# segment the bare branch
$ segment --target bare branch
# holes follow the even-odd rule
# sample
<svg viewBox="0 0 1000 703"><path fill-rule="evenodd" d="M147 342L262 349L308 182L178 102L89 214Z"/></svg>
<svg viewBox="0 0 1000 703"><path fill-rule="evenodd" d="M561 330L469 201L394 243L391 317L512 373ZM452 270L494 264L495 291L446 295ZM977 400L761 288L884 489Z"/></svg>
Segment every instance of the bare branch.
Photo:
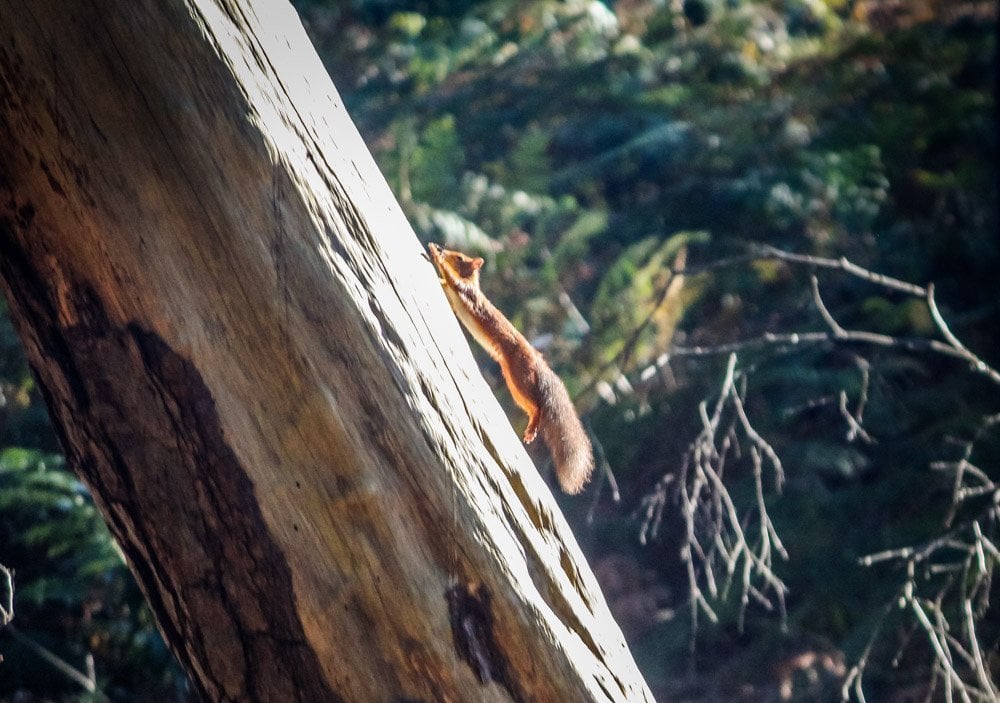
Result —
<svg viewBox="0 0 1000 703"><path fill-rule="evenodd" d="M717 345L685 347L677 346L672 349L671 356L682 357L715 356L768 347L797 347L841 344L871 346L913 352L932 352L970 363L971 370L988 378L1000 386L1000 373L977 358L973 360L968 354L940 341L913 337L898 337L865 331L845 330L841 336L829 332L767 333L755 338Z"/></svg>
<svg viewBox="0 0 1000 703"><path fill-rule="evenodd" d="M737 585L740 602L738 621L741 627L747 606L752 600L768 610L778 610L783 624L786 616L785 595L787 588L773 569L774 554L787 559L785 549L767 512L763 489L763 471L769 465L775 474L775 484L779 489L784 478L781 462L773 448L752 426L742 403L742 390L738 390L737 356L729 357L719 393L712 405L705 399L697 406L701 429L686 451L677 471L661 480L644 500L645 515L639 538L644 541L655 534L670 487L679 505L679 514L684 524L681 553L687 571L693 646L701 613L714 622L718 620L710 600L727 597L730 585ZM755 509L743 515L726 488L723 478L727 460L740 454L739 435L747 437L757 495ZM717 566L724 569L724 584L717 581ZM756 512L756 521L749 519Z"/></svg>
<svg viewBox="0 0 1000 703"><path fill-rule="evenodd" d="M108 701L107 697L97 689L96 682L93 676L89 676L70 664L50 650L21 632L13 626L8 624L7 631L18 641L50 665L64 676L95 696L97 701Z"/></svg>
<svg viewBox="0 0 1000 703"><path fill-rule="evenodd" d="M737 393L731 390L730 393L734 407L743 430L757 448L766 456L773 466L775 474L775 490L780 494L784 481L784 472L782 464L777 454L773 448L752 426L746 413L742 400Z"/></svg>
<svg viewBox="0 0 1000 703"><path fill-rule="evenodd" d="M859 417L863 404L859 402L857 415L852 415L847 408L847 395L846 391L841 390L839 394L839 410L849 427L848 433L846 439L852 442L855 438L859 438L867 444L874 444L875 440L871 437L861 424Z"/></svg>
<svg viewBox="0 0 1000 703"><path fill-rule="evenodd" d="M614 503L619 503L621 498L618 484L601 442L590 426L589 421L585 419L585 424L588 434L591 438L594 451L595 463L606 480L611 492L611 498ZM596 487L586 519L587 524L593 524L594 517L603 492L604 481L595 481Z"/></svg>
<svg viewBox="0 0 1000 703"><path fill-rule="evenodd" d="M764 468L772 467L779 492L783 481L783 467L775 449L755 430L744 405L744 388L751 366L735 372L736 354L765 351L768 358L809 348L869 348L946 357L967 364L970 370L1000 387L1000 373L964 345L948 325L936 302L934 285L923 287L871 271L842 257L837 259L792 253L764 245L749 245L748 254L685 267L685 275L768 259L809 267L812 302L825 329L799 332L766 332L755 337L713 345L675 346L638 374L640 384L647 382L676 357L698 358L722 355L730 357L719 393L711 404L706 398L697 406L701 429L684 454L679 470L660 481L644 501L646 513L640 538L656 534L668 495L673 494L680 505L679 515L685 526L683 557L688 575L693 632L700 612L714 619L710 599L725 597L731 584L740 590L740 623L751 599L765 608L784 607L785 586L772 570L773 554L788 558L767 513L763 485ZM898 603L912 633L926 639L934 654L930 696L938 684L944 699L979 703L999 698L975 625L987 608L993 572L1000 560L996 534L1000 528L1000 485L972 460L976 442L1000 422L1000 413L987 416L955 460L934 462L932 469L952 473L951 503L943 533L926 542L866 555L859 562L869 567L882 562L901 562L907 569L899 594L878 619L859 660L847 674L841 692L845 700L852 696L864 703L863 676L876 642L884 635L886 622ZM889 291L919 298L927 307L939 338L891 335L869 330L849 329L841 325L822 296L816 269L840 272ZM852 355L860 375L860 387L853 410L849 388L811 402L809 406L835 405L847 427L846 440L876 443L863 425L871 381L871 365L858 353ZM749 445L749 457L755 484L755 508L742 515L722 481L725 463L740 452L740 440ZM970 516L971 498L992 496L990 503ZM725 584L716 582L724 568Z"/></svg>
<svg viewBox="0 0 1000 703"><path fill-rule="evenodd" d="M13 575L13 571L0 563L0 578L3 586L2 603L0 603L0 629L6 626L13 620L14 616L13 593L14 595Z"/></svg>
<svg viewBox="0 0 1000 703"><path fill-rule="evenodd" d="M863 678L873 649L889 616L895 608L895 598L885 605L880 615L877 619L864 648L857 661L848 672L841 689L842 701L848 701L852 692L860 703L867 703L863 691Z"/></svg>
<svg viewBox="0 0 1000 703"><path fill-rule="evenodd" d="M824 302L820 293L817 276L814 274L810 276L810 280L814 303L821 316L835 337L843 337L847 334L845 329L837 322L829 311Z"/></svg>
<svg viewBox="0 0 1000 703"><path fill-rule="evenodd" d="M945 341L897 337L864 331L849 331L840 326L832 316L822 300L815 275L811 277L814 302L824 321L830 329L830 333L809 332L786 334L765 334L757 338L715 346L697 347L675 347L671 353L676 356L700 356L732 353L759 347L808 344L824 344L838 342L861 344L919 352L929 351L968 362L974 372L985 375L994 383L1000 384L1000 373L971 351L953 334L937 307L933 285L922 287L868 270L851 262L845 258L833 259L789 252L767 245L752 244L749 249L757 254L757 259L774 259L796 264L841 271L887 289L922 298L926 303L933 320ZM732 257L718 262L727 266L745 262L744 257ZM706 269L688 265L687 271L691 273Z"/></svg>
<svg viewBox="0 0 1000 703"><path fill-rule="evenodd" d="M843 256L837 259L792 253L765 244L750 244L750 250L758 254L760 259L775 259L791 263L806 265L812 267L839 270L882 287L920 297L924 297L928 294L925 288L897 279L871 271L851 262Z"/></svg>
<svg viewBox="0 0 1000 703"><path fill-rule="evenodd" d="M978 640L976 632L976 618L973 612L971 600L965 599L963 603L963 625L965 634L971 645L971 651L972 665L976 673L977 680L980 688L991 695L994 700L1000 700L1000 691L990 676Z"/></svg>

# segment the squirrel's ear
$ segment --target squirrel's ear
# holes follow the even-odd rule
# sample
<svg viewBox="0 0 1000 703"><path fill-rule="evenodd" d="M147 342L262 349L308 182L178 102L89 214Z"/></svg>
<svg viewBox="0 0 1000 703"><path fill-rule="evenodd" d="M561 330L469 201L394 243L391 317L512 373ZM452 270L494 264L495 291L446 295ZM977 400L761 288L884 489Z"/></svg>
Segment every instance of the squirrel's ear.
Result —
<svg viewBox="0 0 1000 703"><path fill-rule="evenodd" d="M477 270L481 268L484 264L484 259L480 257L477 257L471 261L473 270Z"/></svg>

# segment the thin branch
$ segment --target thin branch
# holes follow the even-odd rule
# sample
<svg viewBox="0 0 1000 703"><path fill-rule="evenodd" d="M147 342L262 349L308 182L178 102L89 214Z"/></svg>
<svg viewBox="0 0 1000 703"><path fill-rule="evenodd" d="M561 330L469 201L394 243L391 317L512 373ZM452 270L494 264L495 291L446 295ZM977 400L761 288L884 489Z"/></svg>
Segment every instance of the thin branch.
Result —
<svg viewBox="0 0 1000 703"><path fill-rule="evenodd" d="M972 650L973 667L975 671L980 688L991 695L996 700L1000 700L1000 691L993 681L988 671L977 637L975 623L976 619L972 609L972 602L966 598L963 602L963 625Z"/></svg>
<svg viewBox="0 0 1000 703"><path fill-rule="evenodd" d="M750 244L750 250L758 254L759 259L775 259L792 263L806 265L812 267L838 270L882 287L920 297L926 297L927 289L917 285L875 272L855 264L844 257L836 259L794 253L782 250L769 245L757 244Z"/></svg>
<svg viewBox="0 0 1000 703"><path fill-rule="evenodd" d="M933 285L923 287L869 270L842 257L836 259L789 252L765 244L748 244L748 254L729 257L702 264L688 265L669 269L671 276L656 294L655 303L643 321L630 332L621 350L614 357L599 368L589 383L575 395L575 399L589 395L609 370L627 362L642 334L654 318L655 312L667 298L676 278L761 260L778 260L788 263L842 272L886 289L921 298L927 305L937 328L945 340L897 337L866 331L844 329L833 317L820 296L816 277L812 276L813 299L820 314L830 331L777 334L766 333L756 338L712 346L675 347L639 373L641 378L648 378L657 369L664 367L672 356L698 357L734 353L765 347L792 347L828 344L856 344L916 352L931 352L967 362L975 373L984 375L995 384L1000 385L1000 372L968 349L952 332L937 307Z"/></svg>
<svg viewBox="0 0 1000 703"><path fill-rule="evenodd" d="M2 578L3 590L2 603L0 603L0 628L7 626L14 619L14 612L13 597L14 593L13 576L13 571L0 563L0 578Z"/></svg>
<svg viewBox="0 0 1000 703"><path fill-rule="evenodd" d="M855 438L859 438L867 444L874 444L875 441L864 428L861 424L858 416L863 406L859 401L858 411L857 415L850 413L847 407L847 391L841 390L839 396L839 410L841 415L847 423L849 428L846 439L852 442Z"/></svg>
<svg viewBox="0 0 1000 703"><path fill-rule="evenodd" d="M932 352L970 363L971 370L988 378L1000 386L1000 372L979 360L973 362L966 353L938 340L909 337L899 337L859 330L845 330L841 336L828 332L775 333L766 333L758 337L724 344L686 347L678 345L671 350L671 357L698 357L737 353L764 347L796 347L841 344L871 346L913 352Z"/></svg>
<svg viewBox="0 0 1000 703"><path fill-rule="evenodd" d="M953 334L943 318L936 303L934 283L928 285L926 293L926 300L930 313L935 324L948 343L956 349L965 353L970 357L975 357L962 342Z"/></svg>
<svg viewBox="0 0 1000 703"><path fill-rule="evenodd" d="M679 515L684 525L681 553L688 579L692 648L702 613L714 623L718 619L709 599L727 598L730 586L736 584L740 601L738 623L741 627L747 606L752 600L768 610L778 610L784 625L786 614L785 595L788 589L774 571L772 563L775 553L787 560L787 553L766 510L762 478L765 461L774 470L776 486L780 488L783 478L781 463L772 447L752 426L743 405L744 377L736 372L738 357L734 354L729 357L719 393L710 407L708 399L700 401L698 408L701 429L686 451L677 471L664 477L643 500L645 515L640 532L641 542L657 532L670 485L679 504ZM756 509L743 516L724 484L723 476L728 458L740 454L739 434L748 437L757 493ZM716 568L724 567L724 583L719 583ZM750 518L756 512L756 523ZM751 529L760 534L749 535Z"/></svg>
<svg viewBox="0 0 1000 703"><path fill-rule="evenodd" d="M754 429L744 406L744 385L752 366L735 373L736 354L766 349L769 358L809 347L873 347L908 353L927 353L961 361L999 387L1000 373L962 343L950 328L938 306L933 285L923 287L871 271L844 258L836 259L791 253L766 245L749 245L748 254L684 268L686 275L767 258L809 267L812 301L825 329L798 333L765 333L756 337L714 345L672 347L639 373L640 382L647 382L674 357L729 356L726 377L714 405L702 400L698 408L701 430L686 451L678 471L661 480L644 502L646 513L641 539L657 532L670 487L680 503L679 515L686 527L682 555L688 574L693 632L701 612L714 616L707 597L725 597L731 584L740 589L739 622L751 599L766 608L784 607L785 586L772 570L772 554L786 555L765 508L762 479L765 462L773 466L779 492L783 477L782 465L773 447ZM863 677L876 641L883 637L888 616L898 602L912 625L911 632L922 633L933 651L930 697L967 701L993 701L998 697L975 627L988 609L993 572L1000 560L1000 550L995 542L1000 516L1000 485L972 461L976 442L1000 421L1000 413L986 417L970 441L965 442L959 460L932 463L932 469L953 471L952 499L944 533L926 542L867 555L859 561L867 566L886 561L905 562L907 575L898 596L877 621L861 657L845 678L841 694L845 700L852 695L864 703ZM822 296L816 269L837 271L892 292L921 298L935 325L937 338L895 336L867 330L851 330L840 324ZM722 473L727 457L737 455L739 436L748 441L756 491L756 519L752 509L742 516L724 485ZM854 354L862 383L852 412L848 389L820 402L836 406L847 427L847 441L875 442L862 425L872 376L868 361ZM627 358L643 329L633 332L620 358ZM989 504L969 503L970 498L993 495ZM724 584L716 582L718 567L725 567ZM962 524L954 525L960 507L965 507ZM918 592L929 588L935 592L929 601ZM730 424L725 436L719 434L725 417ZM980 506L978 515L967 515L971 506ZM945 611L960 615L950 624ZM747 536L754 532L755 542L751 548Z"/></svg>
<svg viewBox="0 0 1000 703"><path fill-rule="evenodd" d="M784 472L782 464L775 450L752 426L746 413L742 400L737 393L731 391L732 402L744 431L756 447L766 456L773 466L775 474L775 490L780 494L784 481Z"/></svg>
<svg viewBox="0 0 1000 703"><path fill-rule="evenodd" d="M946 675L946 685L950 688L956 684L963 700L967 703L971 700L968 696L964 682L954 668L949 650L946 645L942 642L938 631L928 617L926 612L920 604L919 599L911 598L909 602L911 608L924 630L930 644L936 655L936 662L943 670Z"/></svg>
<svg viewBox="0 0 1000 703"><path fill-rule="evenodd" d="M873 649L889 616L895 609L895 597L885 605L876 621L863 650L857 661L848 672L841 689L842 701L848 701L852 690L860 703L867 703L863 691L863 678Z"/></svg>
<svg viewBox="0 0 1000 703"><path fill-rule="evenodd" d="M847 332L834 318L826 306L820 293L817 276L814 274L810 276L810 280L814 303L821 316L835 337L840 338L846 336Z"/></svg>
<svg viewBox="0 0 1000 703"><path fill-rule="evenodd" d="M106 701L107 697L97 690L96 681L92 676L88 676L42 645L22 633L12 625L8 624L7 631L18 641L48 663L63 675L89 692L98 696L98 700Z"/></svg>
<svg viewBox="0 0 1000 703"><path fill-rule="evenodd" d="M611 492L611 498L614 503L619 503L621 499L618 483L608 460L602 444L597 436L592 430L588 419L584 419L586 429L592 441L596 466L600 468L601 473L606 480ZM603 492L604 481L596 481L596 487L586 519L587 524L592 524Z"/></svg>

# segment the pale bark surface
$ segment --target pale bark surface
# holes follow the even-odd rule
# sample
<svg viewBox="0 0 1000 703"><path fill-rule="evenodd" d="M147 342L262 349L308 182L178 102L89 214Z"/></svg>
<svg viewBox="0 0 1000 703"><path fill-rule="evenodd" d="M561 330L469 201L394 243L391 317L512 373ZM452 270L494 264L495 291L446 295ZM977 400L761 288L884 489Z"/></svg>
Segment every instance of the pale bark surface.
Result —
<svg viewBox="0 0 1000 703"><path fill-rule="evenodd" d="M169 643L205 700L318 701L638 701L651 699L564 520L477 369L432 271L317 59L291 7L283 3L192 0L0 0L0 278L70 464L86 480L145 592Z"/></svg>

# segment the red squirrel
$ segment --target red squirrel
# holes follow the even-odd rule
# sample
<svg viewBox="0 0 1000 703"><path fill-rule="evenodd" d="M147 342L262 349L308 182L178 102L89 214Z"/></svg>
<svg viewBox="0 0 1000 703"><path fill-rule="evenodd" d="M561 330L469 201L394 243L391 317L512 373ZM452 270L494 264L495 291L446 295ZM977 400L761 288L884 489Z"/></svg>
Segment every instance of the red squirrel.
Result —
<svg viewBox="0 0 1000 703"><path fill-rule="evenodd" d="M592 446L563 383L547 364L543 357L494 305L480 291L479 272L484 263L483 259L443 249L433 243L428 245L431 260L439 271L441 283L453 310L466 329L500 366L503 376L516 404L528 414L528 424L523 436L524 443L531 443L540 431L552 455L559 484L566 493L578 494L590 478L594 464Z"/></svg>

